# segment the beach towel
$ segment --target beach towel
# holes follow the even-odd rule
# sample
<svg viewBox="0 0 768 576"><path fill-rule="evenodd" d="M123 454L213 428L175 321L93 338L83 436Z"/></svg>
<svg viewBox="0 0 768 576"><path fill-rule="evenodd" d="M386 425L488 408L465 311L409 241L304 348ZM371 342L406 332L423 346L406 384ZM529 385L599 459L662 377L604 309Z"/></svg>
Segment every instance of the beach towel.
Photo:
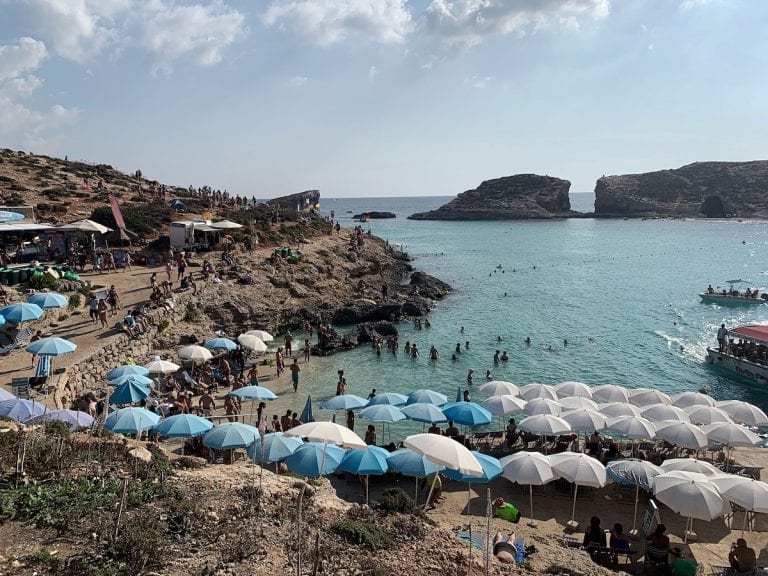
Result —
<svg viewBox="0 0 768 576"><path fill-rule="evenodd" d="M470 542L476 548L480 550L484 550L486 541L486 534L483 532L479 532L473 531L470 537L470 532L466 530L461 530L456 533L460 539L466 542Z"/></svg>

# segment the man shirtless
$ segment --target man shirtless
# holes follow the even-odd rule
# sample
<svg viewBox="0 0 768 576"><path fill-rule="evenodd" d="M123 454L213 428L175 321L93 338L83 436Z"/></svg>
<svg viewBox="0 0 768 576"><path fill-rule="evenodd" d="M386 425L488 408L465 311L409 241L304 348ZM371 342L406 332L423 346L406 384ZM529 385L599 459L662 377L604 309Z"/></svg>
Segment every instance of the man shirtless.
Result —
<svg viewBox="0 0 768 576"><path fill-rule="evenodd" d="M208 417L212 416L213 412L216 408L215 401L210 393L207 388L206 388L201 396L200 396L198 404L202 411L203 416Z"/></svg>

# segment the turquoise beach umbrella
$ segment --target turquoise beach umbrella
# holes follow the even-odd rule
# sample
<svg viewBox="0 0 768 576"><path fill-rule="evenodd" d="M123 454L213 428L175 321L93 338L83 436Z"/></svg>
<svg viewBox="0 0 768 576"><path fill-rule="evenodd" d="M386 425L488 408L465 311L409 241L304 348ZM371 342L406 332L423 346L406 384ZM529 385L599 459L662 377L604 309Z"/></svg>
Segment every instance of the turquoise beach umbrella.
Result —
<svg viewBox="0 0 768 576"><path fill-rule="evenodd" d="M273 433L265 434L261 440L253 443L247 449L248 456L257 461L278 462L283 460L292 454L303 445L302 440L296 437L286 436L281 432L275 432Z"/></svg>
<svg viewBox="0 0 768 576"><path fill-rule="evenodd" d="M385 422L390 423L406 419L406 415L397 407L385 404L368 406L359 413L359 418L366 420L378 422Z"/></svg>
<svg viewBox="0 0 768 576"><path fill-rule="evenodd" d="M406 476L412 476L416 478L415 488L414 501L418 503L418 479L433 475L444 469L444 467L429 460L424 456L413 451L407 448L402 448L390 454L387 459L390 471L398 472Z"/></svg>
<svg viewBox="0 0 768 576"><path fill-rule="evenodd" d="M421 389L413 392L408 396L407 404L423 403L430 404L437 406L441 406L447 403L447 396L443 394L427 389Z"/></svg>
<svg viewBox="0 0 768 576"><path fill-rule="evenodd" d="M145 376L138 374L126 374L126 375L118 377L112 380L109 380L108 383L111 386L119 386L127 382L131 382L145 387L151 387L154 382L153 380Z"/></svg>
<svg viewBox="0 0 768 576"><path fill-rule="evenodd" d="M133 407L123 408L109 414L105 421L104 426L113 432L124 434L136 434L154 427L160 421L160 416L143 408Z"/></svg>
<svg viewBox="0 0 768 576"><path fill-rule="evenodd" d="M203 435L213 428L213 423L202 417L190 414L178 414L164 419L157 424L155 430L159 436L171 438L185 438L199 436Z"/></svg>
<svg viewBox="0 0 768 576"><path fill-rule="evenodd" d="M0 315L0 325L1 325L5 324L5 320L4 316Z"/></svg>
<svg viewBox="0 0 768 576"><path fill-rule="evenodd" d="M489 424L492 419L492 415L489 411L478 404L473 402L457 402L442 406L442 410L446 417L456 423L469 426L477 426Z"/></svg>
<svg viewBox="0 0 768 576"><path fill-rule="evenodd" d="M126 364L114 368L107 373L107 380L115 380L123 376L134 375L146 376L150 372L145 367L133 364Z"/></svg>
<svg viewBox="0 0 768 576"><path fill-rule="evenodd" d="M375 446L370 446L364 449L351 449L346 452L337 469L354 474L367 475L381 475L387 472L389 467L387 459L389 452L382 448Z"/></svg>
<svg viewBox="0 0 768 576"><path fill-rule="evenodd" d="M77 349L77 345L67 340L56 337L50 337L46 338L42 338L27 345L25 349L28 352L40 356L59 356L72 353Z"/></svg>
<svg viewBox="0 0 768 576"><path fill-rule="evenodd" d="M235 422L233 423L227 423L216 426L207 432L203 439L203 444L211 448L223 450L228 449L244 448L249 446L259 439L260 434L257 428L250 425Z"/></svg>
<svg viewBox="0 0 768 576"><path fill-rule="evenodd" d="M219 337L206 340L203 345L205 347L212 350L233 350L238 347L237 343L227 338Z"/></svg>
<svg viewBox="0 0 768 576"><path fill-rule="evenodd" d="M37 320L43 316L44 312L38 305L29 303L15 303L6 306L0 309L0 315L2 315L7 322L12 322L18 324L29 321Z"/></svg>
<svg viewBox="0 0 768 576"><path fill-rule="evenodd" d="M502 474L503 470L499 460L491 456L473 450L472 453L480 464L483 470L483 476L472 476L463 474L457 470L445 469L444 474L450 478L458 481L470 483L487 483L493 480Z"/></svg>
<svg viewBox="0 0 768 576"><path fill-rule="evenodd" d="M291 472L301 474L305 476L316 477L322 476L333 473L338 467L344 455L344 450L336 445L317 442L310 442L304 444L300 447L292 454L285 459L285 462Z"/></svg>
<svg viewBox="0 0 768 576"><path fill-rule="evenodd" d="M43 309L56 308L63 308L67 306L69 302L67 298L61 294L54 292L41 292L30 295L28 298L28 302L36 305Z"/></svg>
<svg viewBox="0 0 768 576"><path fill-rule="evenodd" d="M430 423L446 422L448 420L440 408L432 404L426 403L416 403L405 406L401 409L402 413L408 418L415 421Z"/></svg>
<svg viewBox="0 0 768 576"><path fill-rule="evenodd" d="M246 386L230 392L230 395L243 399L258 400L273 400L277 399L277 395L270 390L264 387L256 385L249 386Z"/></svg>
<svg viewBox="0 0 768 576"><path fill-rule="evenodd" d="M378 405L385 405L400 406L405 405L408 401L408 397L402 394L390 392L386 392L378 394L369 400L369 406Z"/></svg>
<svg viewBox="0 0 768 576"><path fill-rule="evenodd" d="M350 410L364 407L368 405L368 400L356 395L350 394L346 394L342 395L334 396L320 406L321 409L336 411L334 410Z"/></svg>
<svg viewBox="0 0 768 576"><path fill-rule="evenodd" d="M110 395L109 400L110 403L120 405L136 403L149 396L150 392L148 388L129 380L117 386L114 392Z"/></svg>
<svg viewBox="0 0 768 576"><path fill-rule="evenodd" d="M311 395L308 395L305 405L300 416L300 421L303 423L307 423L314 422L315 420L313 412L313 406L312 402Z"/></svg>

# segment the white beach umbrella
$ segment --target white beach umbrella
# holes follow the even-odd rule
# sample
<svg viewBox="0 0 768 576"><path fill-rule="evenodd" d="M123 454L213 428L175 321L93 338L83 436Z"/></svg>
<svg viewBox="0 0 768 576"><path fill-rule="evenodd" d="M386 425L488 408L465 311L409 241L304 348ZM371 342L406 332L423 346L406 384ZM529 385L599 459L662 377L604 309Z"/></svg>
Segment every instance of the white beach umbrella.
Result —
<svg viewBox="0 0 768 576"><path fill-rule="evenodd" d="M575 381L564 381L553 386L553 387L559 398L578 396L592 399L592 391L589 386L581 382Z"/></svg>
<svg viewBox="0 0 768 576"><path fill-rule="evenodd" d="M570 410L580 410L585 409L598 410L598 404L592 400L583 396L572 396L570 397L564 397L559 399L558 402L562 407L563 411Z"/></svg>
<svg viewBox="0 0 768 576"><path fill-rule="evenodd" d="M85 232L92 232L102 234L113 231L112 229L89 219L82 219L58 227L59 230L69 230Z"/></svg>
<svg viewBox="0 0 768 576"><path fill-rule="evenodd" d="M533 434L545 436L553 436L563 434L571 433L571 427L568 422L557 416L549 414L539 414L525 418L518 423L518 428L522 430Z"/></svg>
<svg viewBox="0 0 768 576"><path fill-rule="evenodd" d="M730 416L722 409L714 406L693 405L686 408L685 409L689 416L691 421L698 424L711 424L719 422L733 422Z"/></svg>
<svg viewBox="0 0 768 576"><path fill-rule="evenodd" d="M533 522L533 504L532 489L533 485L543 485L554 480L554 474L548 457L538 452L522 451L505 457L500 460L503 472L502 476L512 482L524 485L529 485L529 493L531 514L530 518Z"/></svg>
<svg viewBox="0 0 768 576"><path fill-rule="evenodd" d="M274 341L274 337L269 333L265 331L256 329L254 330L250 330L244 333L246 334L255 336L260 339L265 343Z"/></svg>
<svg viewBox="0 0 768 576"><path fill-rule="evenodd" d="M500 416L522 412L527 402L515 396L507 395L500 395L498 396L492 396L484 401L481 405L491 413Z"/></svg>
<svg viewBox="0 0 768 576"><path fill-rule="evenodd" d="M345 448L366 448L367 446L363 440L354 432L345 426L340 425L333 422L322 421L298 425L284 432L285 436L295 436L301 438L307 438L311 441L328 443L339 445Z"/></svg>
<svg viewBox="0 0 768 576"><path fill-rule="evenodd" d="M626 388L613 384L607 384L603 385L592 387L592 399L601 402L623 402L625 403L629 401L629 396Z"/></svg>
<svg viewBox="0 0 768 576"><path fill-rule="evenodd" d="M577 410L570 410L562 414L561 418L570 424L573 431L578 432L584 432L603 431L607 426L607 418L603 415L596 411L591 409L581 409Z"/></svg>
<svg viewBox="0 0 768 576"><path fill-rule="evenodd" d="M672 458L664 461L660 466L665 472L679 471L692 472L702 474L708 476L718 475L722 474L721 470L706 461L693 458Z"/></svg>
<svg viewBox="0 0 768 576"><path fill-rule="evenodd" d="M744 534L748 514L745 512L762 513L768 512L768 484L751 478L729 474L710 477L710 482L716 485L722 496L732 504L736 504L745 510L744 518L742 528L742 538Z"/></svg>
<svg viewBox="0 0 768 576"><path fill-rule="evenodd" d="M639 388L635 389L629 390L629 402L637 406L643 407L658 403L667 404L671 404L671 400L668 395L658 390L650 388Z"/></svg>
<svg viewBox="0 0 768 576"><path fill-rule="evenodd" d="M574 484L574 495L571 521L574 521L577 492L579 486L586 486L599 488L605 486L607 480L605 467L600 461L584 453L564 452L549 456L552 469L556 476L563 478Z"/></svg>
<svg viewBox="0 0 768 576"><path fill-rule="evenodd" d="M640 417L640 409L636 406L622 402L612 402L598 406L598 411L608 417L613 417L614 418L624 416Z"/></svg>
<svg viewBox="0 0 768 576"><path fill-rule="evenodd" d="M519 388L513 383L505 381L494 380L485 383L479 386L478 389L481 393L488 397L505 395L516 396L519 394Z"/></svg>
<svg viewBox="0 0 768 576"><path fill-rule="evenodd" d="M656 426L651 422L645 418L632 416L620 416L613 418L609 418L607 422L607 429L618 433L627 438L634 440L653 439L656 435Z"/></svg>
<svg viewBox="0 0 768 576"><path fill-rule="evenodd" d="M181 348L177 351L179 357L183 360L191 361L196 364L201 364L211 360L212 358L212 354L210 350L202 346L194 345L189 345Z"/></svg>
<svg viewBox="0 0 768 576"><path fill-rule="evenodd" d="M224 220L212 223L210 226L212 228L227 230L228 229L238 229L243 227L242 225L228 220Z"/></svg>
<svg viewBox="0 0 768 576"><path fill-rule="evenodd" d="M556 392L552 386L539 383L531 383L520 388L519 392L519 396L525 400L528 401L538 398L545 398L553 400L557 400L558 397Z"/></svg>
<svg viewBox="0 0 768 576"><path fill-rule="evenodd" d="M641 410L641 416L653 422L658 422L666 420L675 421L690 422L690 416L681 408L665 404L653 404L646 407Z"/></svg>
<svg viewBox="0 0 768 576"><path fill-rule="evenodd" d="M716 406L725 411L735 422L744 424L750 426L768 426L768 416L759 408L749 403L736 400L716 402Z"/></svg>
<svg viewBox="0 0 768 576"><path fill-rule="evenodd" d="M535 398L529 401L528 401L523 410L526 415L549 414L558 416L562 411L562 406L557 401L545 398Z"/></svg>
<svg viewBox="0 0 768 576"><path fill-rule="evenodd" d="M170 361L158 358L148 363L143 366L151 373L158 374L156 373L165 374L173 373L179 370L180 366Z"/></svg>
<svg viewBox="0 0 768 576"><path fill-rule="evenodd" d="M654 495L658 500L666 505L672 510L687 517L686 534L685 542L694 518L710 521L732 511L727 499L723 498L715 484L711 483L705 475L681 471L673 471L654 477Z"/></svg>
<svg viewBox="0 0 768 576"><path fill-rule="evenodd" d="M671 395L672 405L682 408L687 408L693 406L715 406L715 401L711 396L698 392L689 391Z"/></svg>
<svg viewBox="0 0 768 576"><path fill-rule="evenodd" d="M267 346L262 339L257 336L250 334L241 334L237 339L240 344L246 348L250 350L258 353L262 353L267 350Z"/></svg>
<svg viewBox="0 0 768 576"><path fill-rule="evenodd" d="M479 477L483 475L483 468L476 458L466 447L449 437L426 433L408 436L403 443L404 447L409 448L415 452L424 456L430 461L469 476Z"/></svg>
<svg viewBox="0 0 768 576"><path fill-rule="evenodd" d="M745 427L735 423L719 422L706 425L701 428L709 440L731 447L740 446L756 446L762 443L763 440L756 434Z"/></svg>
<svg viewBox="0 0 768 576"><path fill-rule="evenodd" d="M695 425L690 423L678 421L662 421L657 424L656 436L676 446L694 450L701 450L707 448L709 441L702 429Z"/></svg>

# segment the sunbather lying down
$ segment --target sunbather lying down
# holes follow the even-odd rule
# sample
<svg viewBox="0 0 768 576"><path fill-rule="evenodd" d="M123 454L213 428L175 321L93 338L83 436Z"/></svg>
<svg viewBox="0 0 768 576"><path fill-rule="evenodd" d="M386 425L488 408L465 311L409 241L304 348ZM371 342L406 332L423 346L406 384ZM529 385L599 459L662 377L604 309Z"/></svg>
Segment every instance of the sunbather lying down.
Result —
<svg viewBox="0 0 768 576"><path fill-rule="evenodd" d="M498 531L494 537L493 552L497 559L502 562L506 563L515 564L517 551L514 544L515 538L515 533L512 532L505 536L501 531Z"/></svg>

